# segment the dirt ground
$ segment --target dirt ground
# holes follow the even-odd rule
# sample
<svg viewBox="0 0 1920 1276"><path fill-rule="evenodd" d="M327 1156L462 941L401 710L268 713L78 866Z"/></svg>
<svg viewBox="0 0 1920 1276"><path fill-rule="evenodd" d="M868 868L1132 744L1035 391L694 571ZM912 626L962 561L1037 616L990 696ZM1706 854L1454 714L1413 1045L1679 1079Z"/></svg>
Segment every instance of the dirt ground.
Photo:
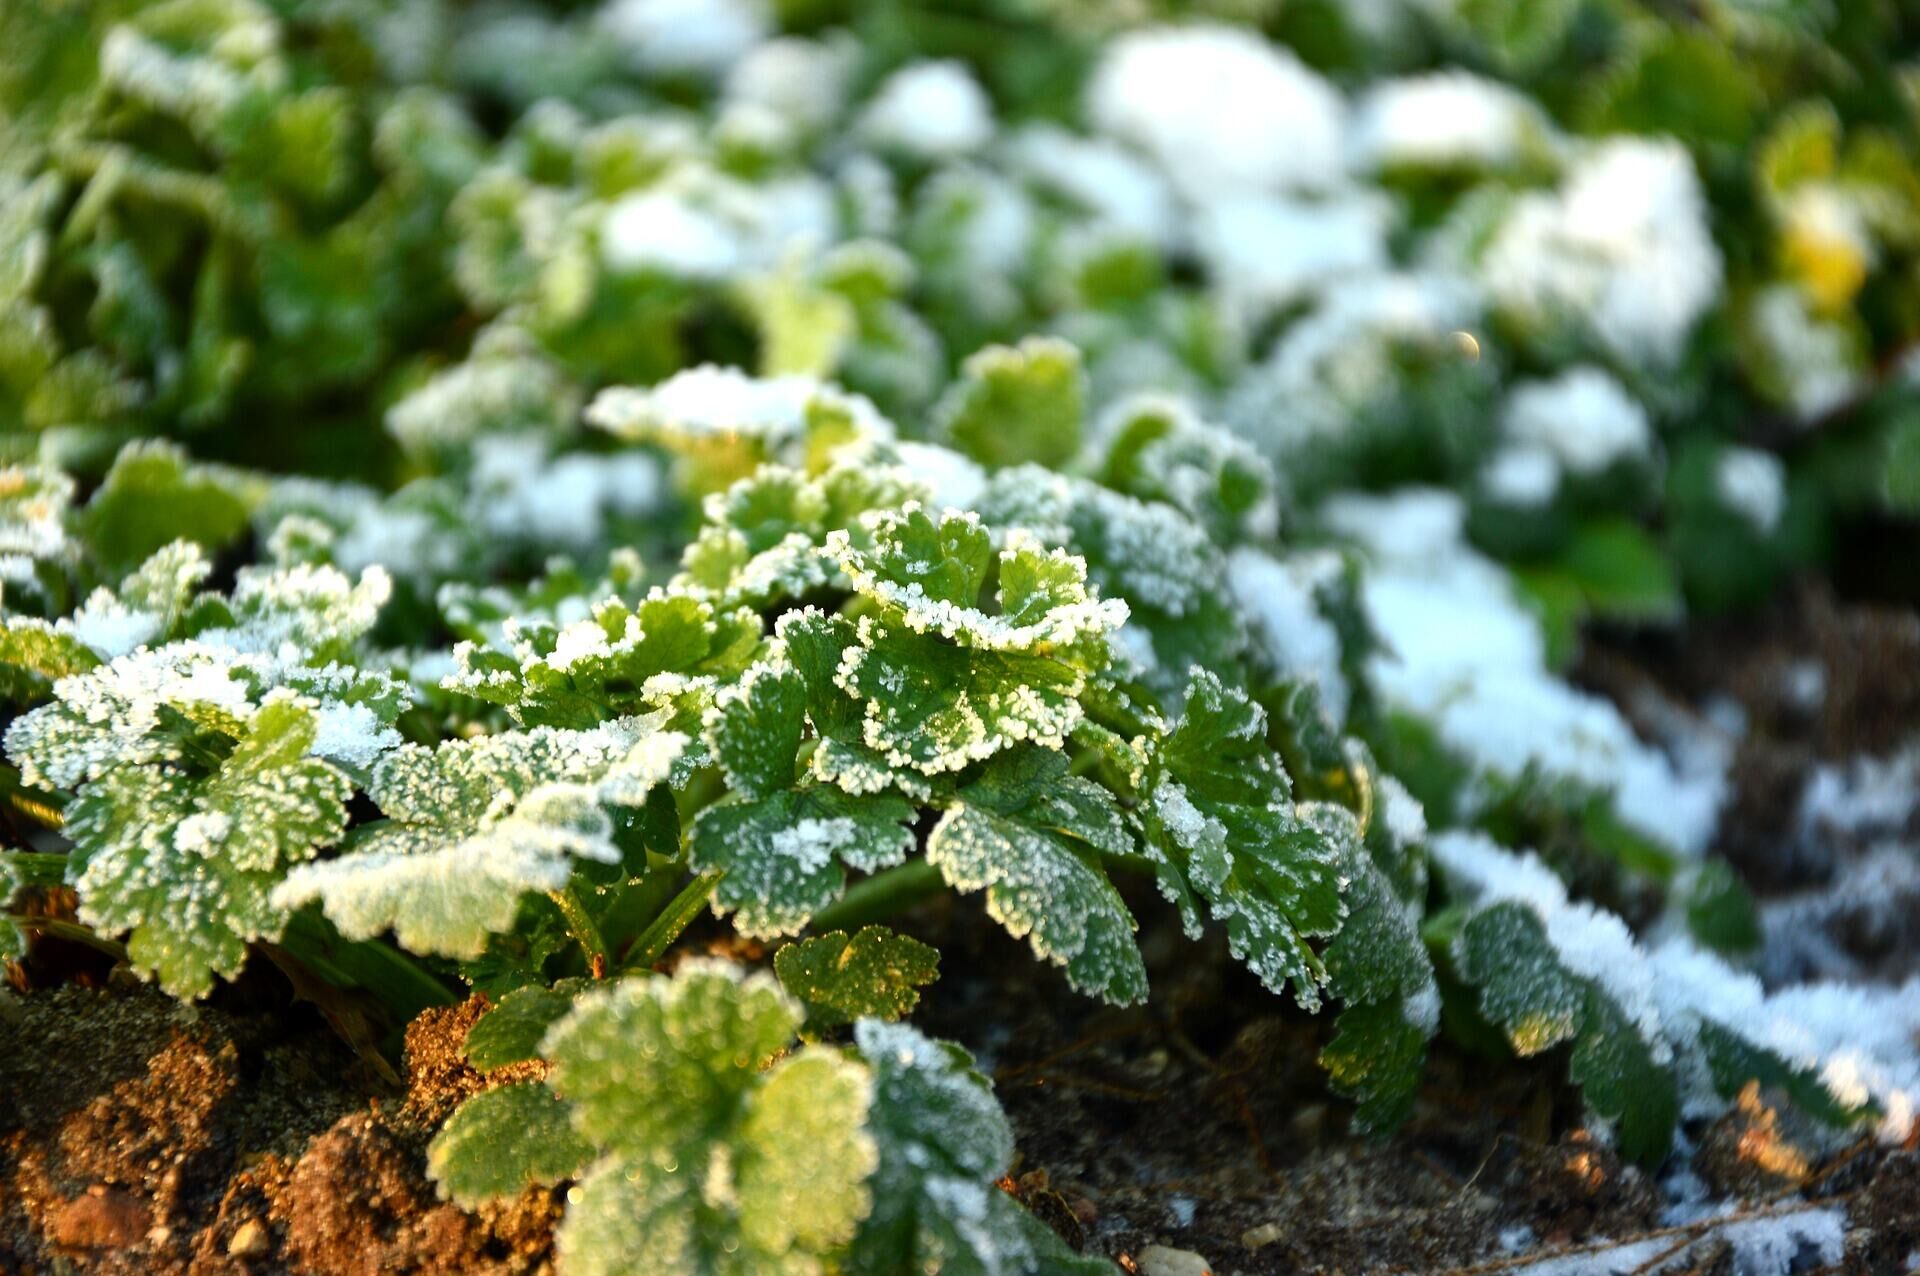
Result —
<svg viewBox="0 0 1920 1276"><path fill-rule="evenodd" d="M969 1046L992 1072L1018 1131L1021 1161L1006 1185L1073 1242L1136 1270L1152 1245L1198 1252L1216 1273L1500 1272L1559 1250L1670 1236L1672 1271L1734 1274L1733 1254L1706 1229L1662 1228L1663 1189L1589 1137L1555 1060L1514 1065L1439 1046L1413 1120L1386 1144L1355 1139L1313 1061L1331 1026L1267 995L1216 946L1187 944L1150 897L1137 898L1156 995L1149 1007L1117 1012L1076 997L995 928L978 925L974 901L938 901L902 925L943 948L943 971L915 1022ZM183 1008L70 952L39 955L0 1003L0 1272L534 1273L547 1271L563 1192L536 1189L501 1207L470 1214L438 1199L424 1173L424 1144L457 1101L482 1084L458 1053L480 1003L427 1014L408 1031L404 1086L395 1087L357 1057L266 963L198 1008ZM1845 795L1902 774L1920 715L1920 617L1837 604L1811 589L1757 622L1592 642L1577 677L1614 697L1654 737L1673 733L1676 720L1745 717L1719 849L1755 887L1766 937L1762 976L1892 978L1920 970L1915 811L1837 827L1809 814L1801 795L1818 780ZM1846 1272L1896 1272L1920 1243L1920 1151L1860 1143L1833 1148L1756 1092L1711 1127L1690 1128L1691 1170L1711 1195L1759 1216L1839 1203L1848 1215Z"/></svg>

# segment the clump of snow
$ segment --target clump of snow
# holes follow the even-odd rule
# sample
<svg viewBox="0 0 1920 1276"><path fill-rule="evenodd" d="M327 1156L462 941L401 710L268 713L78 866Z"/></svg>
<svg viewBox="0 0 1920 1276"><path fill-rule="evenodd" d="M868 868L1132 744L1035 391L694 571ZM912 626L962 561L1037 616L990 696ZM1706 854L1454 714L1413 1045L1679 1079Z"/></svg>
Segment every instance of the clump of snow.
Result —
<svg viewBox="0 0 1920 1276"><path fill-rule="evenodd" d="M1652 428L1646 411L1610 373L1589 364L1571 368L1552 379L1519 382L1509 394L1501 422L1507 438L1516 443L1545 449L1566 471L1578 475L1595 475L1621 460L1646 456L1652 445Z"/></svg>
<svg viewBox="0 0 1920 1276"><path fill-rule="evenodd" d="M948 159L978 151L993 137L994 123L991 100L964 63L950 59L915 62L896 71L885 80L861 114L858 128L863 137L877 146L926 160Z"/></svg>
<svg viewBox="0 0 1920 1276"><path fill-rule="evenodd" d="M1578 690L1548 670L1544 633L1535 615L1519 600L1505 571L1463 544L1464 507L1453 493L1417 488L1388 497L1349 495L1332 498L1321 511L1328 526L1370 550L1374 561L1361 589L1369 617L1387 649L1369 661L1368 675L1386 701L1432 722L1448 749L1486 773L1512 780L1533 771L1610 793L1620 817L1646 835L1680 854L1698 855L1712 837L1726 785L1721 768L1682 769L1659 750L1640 740L1613 703Z"/></svg>
<svg viewBox="0 0 1920 1276"><path fill-rule="evenodd" d="M1515 162L1546 138L1549 129L1538 107L1528 97L1505 85L1457 69L1377 83L1360 101L1355 113L1353 147L1357 164L1369 171L1397 168L1499 168Z"/></svg>
<svg viewBox="0 0 1920 1276"><path fill-rule="evenodd" d="M1338 281L1378 274L1388 266L1387 238L1394 219L1394 207L1378 194L1364 193L1316 201L1278 195L1228 195L1208 201L1195 210L1194 239L1220 293L1258 314L1280 309Z"/></svg>
<svg viewBox="0 0 1920 1276"><path fill-rule="evenodd" d="M636 70L663 75L719 76L768 35L771 21L760 0L610 0L597 16L602 29L619 44Z"/></svg>
<svg viewBox="0 0 1920 1276"><path fill-rule="evenodd" d="M1482 491L1496 503L1519 508L1537 508L1549 505L1558 492L1561 472L1556 458L1543 447L1522 445L1503 448L1488 460L1480 472L1479 483Z"/></svg>
<svg viewBox="0 0 1920 1276"><path fill-rule="evenodd" d="M1304 679L1317 685L1323 704L1335 723L1344 722L1352 691L1341 666L1342 646L1337 628L1320 613L1313 594L1318 584L1341 571L1340 558L1331 552L1307 553L1281 561L1254 547L1239 547L1230 554L1227 567L1228 585L1260 648L1277 673Z"/></svg>
<svg viewBox="0 0 1920 1276"><path fill-rule="evenodd" d="M1716 494L1725 506L1742 517L1761 535L1769 535L1777 529L1785 506L1786 496L1784 467L1777 456L1751 448L1729 446L1717 459L1714 476Z"/></svg>
<svg viewBox="0 0 1920 1276"><path fill-rule="evenodd" d="M1292 54L1243 29L1205 24L1130 31L1108 47L1090 82L1085 107L1097 129L1145 150L1186 196L1201 205L1229 191L1324 190L1339 184L1346 166L1347 107L1336 90Z"/></svg>
<svg viewBox="0 0 1920 1276"><path fill-rule="evenodd" d="M1481 278L1502 305L1532 320L1570 319L1586 327L1619 356L1669 367L1678 360L1695 323L1720 295L1723 262L1711 234L1704 197L1689 155L1677 142L1617 137L1599 143L1577 163L1559 192L1521 195L1498 230L1480 262Z"/></svg>
<svg viewBox="0 0 1920 1276"><path fill-rule="evenodd" d="M819 129L831 124L845 106L856 50L846 43L783 36L757 45L734 65L726 81L726 96L729 103L758 107L801 127Z"/></svg>
<svg viewBox="0 0 1920 1276"><path fill-rule="evenodd" d="M1179 241L1179 213L1172 193L1162 175L1125 148L1107 139L1083 137L1054 125L1038 124L1022 129L1008 144L1006 156L1011 169L1037 188L1065 197L1111 225L1157 245L1170 246Z"/></svg>

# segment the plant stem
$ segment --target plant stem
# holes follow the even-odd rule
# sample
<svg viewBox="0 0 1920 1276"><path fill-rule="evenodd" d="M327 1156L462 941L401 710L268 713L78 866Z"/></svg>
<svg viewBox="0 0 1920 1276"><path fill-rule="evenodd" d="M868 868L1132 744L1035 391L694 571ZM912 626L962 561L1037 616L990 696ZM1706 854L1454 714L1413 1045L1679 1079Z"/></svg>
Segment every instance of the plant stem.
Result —
<svg viewBox="0 0 1920 1276"><path fill-rule="evenodd" d="M816 932L845 930L891 917L914 904L939 892L945 884L937 868L924 859L914 859L871 876L850 887L838 901L815 914L809 925Z"/></svg>
<svg viewBox="0 0 1920 1276"><path fill-rule="evenodd" d="M280 946L329 982L341 987L366 989L390 1011L397 1026L404 1026L425 1008L455 1004L460 999L447 984L391 944L378 940L346 941L315 910L303 909L293 914L281 937Z"/></svg>
<svg viewBox="0 0 1920 1276"><path fill-rule="evenodd" d="M652 966L695 918L704 906L724 873L717 871L692 878L666 906L634 942L622 963L622 968L630 971L643 970Z"/></svg>
<svg viewBox="0 0 1920 1276"><path fill-rule="evenodd" d="M122 961L128 958L124 945L96 934L84 926L58 919L32 915L8 914L5 919L23 930L37 931L60 939L85 945Z"/></svg>
<svg viewBox="0 0 1920 1276"><path fill-rule="evenodd" d="M601 932L575 889L570 885L547 893L563 915L569 933L585 952L591 971L595 978L603 978L606 972L608 958L606 944Z"/></svg>
<svg viewBox="0 0 1920 1276"><path fill-rule="evenodd" d="M21 873L21 878L26 886L57 887L64 884L68 857L63 853L19 851L11 854L8 859Z"/></svg>

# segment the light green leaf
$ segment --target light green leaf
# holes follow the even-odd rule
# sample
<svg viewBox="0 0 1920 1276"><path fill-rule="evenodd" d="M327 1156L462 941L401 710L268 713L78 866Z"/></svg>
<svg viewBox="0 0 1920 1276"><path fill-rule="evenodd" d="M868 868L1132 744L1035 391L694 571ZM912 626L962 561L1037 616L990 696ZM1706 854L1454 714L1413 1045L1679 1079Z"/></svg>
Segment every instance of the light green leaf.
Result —
<svg viewBox="0 0 1920 1276"><path fill-rule="evenodd" d="M555 1183L575 1176L592 1160L593 1150L573 1129L570 1108L543 1082L533 1081L495 1087L472 1096L458 1108L430 1143L427 1155L427 1172L443 1193L469 1210L486 1201L514 1196L529 1185Z"/></svg>
<svg viewBox="0 0 1920 1276"><path fill-rule="evenodd" d="M1078 349L1058 338L1028 337L1016 347L990 346L969 357L958 380L935 409L937 428L957 447L984 463L994 467L1033 462L1059 468L1078 454L1087 392Z"/></svg>
<svg viewBox="0 0 1920 1276"><path fill-rule="evenodd" d="M788 666L761 664L750 667L737 684L720 692L706 714L705 737L709 750L721 767L731 790L748 797L764 797L793 785L795 761L805 727L806 687L799 673Z"/></svg>
<svg viewBox="0 0 1920 1276"><path fill-rule="evenodd" d="M775 970L784 989L808 1005L810 1022L820 1029L867 1017L891 1022L905 1017L919 1001L918 988L932 983L938 976L939 952L925 944L877 925L869 926L850 937L843 931L835 931L785 946L775 956Z"/></svg>

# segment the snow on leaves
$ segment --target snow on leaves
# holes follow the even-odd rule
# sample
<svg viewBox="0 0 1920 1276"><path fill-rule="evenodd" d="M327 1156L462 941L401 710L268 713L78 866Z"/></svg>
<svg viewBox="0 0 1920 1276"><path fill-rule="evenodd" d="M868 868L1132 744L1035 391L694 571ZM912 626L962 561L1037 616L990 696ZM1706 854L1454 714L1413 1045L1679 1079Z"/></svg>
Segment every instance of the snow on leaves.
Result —
<svg viewBox="0 0 1920 1276"><path fill-rule="evenodd" d="M1447 881L1466 902L1452 944L1459 975L1478 991L1481 1011L1504 1031L1515 1052L1525 1057L1571 1041L1570 1072L1595 1114L1617 1124L1623 1150L1641 1162L1654 1163L1666 1156L1679 1115L1712 1115L1751 1079L1782 1087L1811 1114L1835 1124L1850 1124L1883 1103L1889 1108L1912 1103L1894 1068L1844 1038L1859 1037L1860 1007L1833 1005L1828 1018L1848 1020L1841 1034L1825 1033L1815 1002L1845 1002L1832 988L1791 988L1767 995L1756 981L1683 938L1671 938L1651 953L1640 946L1619 917L1568 899L1563 883L1537 857L1506 852L1480 833L1449 832L1432 839L1433 855Z"/></svg>
<svg viewBox="0 0 1920 1276"><path fill-rule="evenodd" d="M1079 991L1122 1005L1144 1001L1147 991L1146 972L1133 938L1135 922L1102 866L1101 855L1133 855L1133 844L1120 812L1104 789L1068 772L1065 754L1029 747L1001 755L989 763L977 781L960 789L927 840L927 857L951 887L962 892L986 891L988 913L1016 938L1027 937L1036 956L1065 968L1069 983Z"/></svg>
<svg viewBox="0 0 1920 1276"><path fill-rule="evenodd" d="M618 864L622 855L609 807L638 808L657 785L667 782L689 742L679 733L659 730L659 719L618 719L588 730L544 728L444 743L434 750L411 744L393 752L376 768L367 791L389 819L358 832L346 855L293 872L274 897L285 908L319 900L329 918L348 938L365 939L389 929L408 950L470 959L481 955L489 935L512 929L524 894L566 887L579 860Z"/></svg>
<svg viewBox="0 0 1920 1276"><path fill-rule="evenodd" d="M582 1178L556 1240L561 1258L574 1276L642 1270L686 1272L696 1276L811 1276L822 1271L825 1257L850 1240L872 1202L867 1181L878 1161L877 1143L866 1128L874 1087L867 1069L836 1051L813 1046L783 1057L801 1022L800 1010L767 975L744 976L726 964L695 960L670 979L629 980L589 995L545 1039L553 1089L573 1106L575 1130L600 1154Z"/></svg>

